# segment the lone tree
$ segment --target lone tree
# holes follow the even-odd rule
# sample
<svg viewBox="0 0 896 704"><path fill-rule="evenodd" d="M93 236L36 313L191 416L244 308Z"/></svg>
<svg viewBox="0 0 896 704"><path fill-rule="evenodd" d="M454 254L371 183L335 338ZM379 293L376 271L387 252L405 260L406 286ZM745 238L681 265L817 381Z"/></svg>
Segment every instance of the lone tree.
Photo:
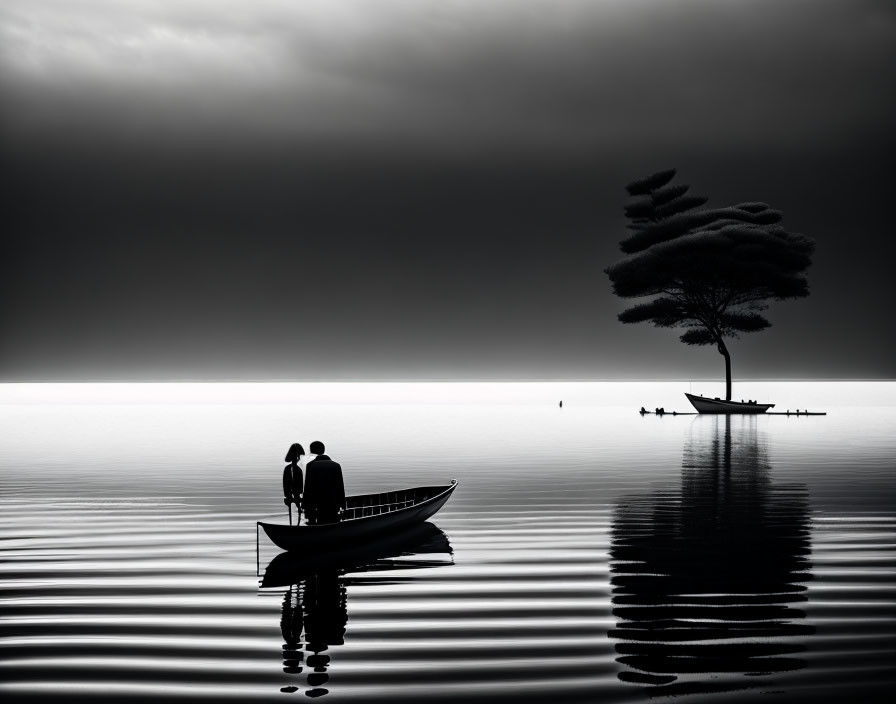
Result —
<svg viewBox="0 0 896 704"><path fill-rule="evenodd" d="M770 322L761 314L772 300L806 297L810 291L804 273L810 264L815 241L803 235L788 232L779 224L782 214L763 203L750 202L719 209L703 208L708 199L688 194L688 185L669 185L677 172L671 168L625 186L631 197L624 210L633 233L619 244L626 257L606 269L615 294L623 298L653 297L649 301L635 305L617 316L622 323L651 322L658 327L685 328L680 340L689 345L715 345L726 361L726 400L731 400L731 359L725 339L769 328Z"/></svg>

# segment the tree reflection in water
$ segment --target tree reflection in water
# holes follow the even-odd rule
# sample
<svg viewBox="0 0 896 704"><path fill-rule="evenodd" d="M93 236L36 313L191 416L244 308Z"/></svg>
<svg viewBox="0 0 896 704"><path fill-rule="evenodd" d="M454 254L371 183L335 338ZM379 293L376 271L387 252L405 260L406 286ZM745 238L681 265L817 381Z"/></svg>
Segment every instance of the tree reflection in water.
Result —
<svg viewBox="0 0 896 704"><path fill-rule="evenodd" d="M300 682L304 676L304 687L294 683L280 689L289 694L304 689L305 695L314 698L328 694L330 656L327 652L331 646L343 645L348 619L347 586L355 582L373 583L377 580L368 576L359 579L360 574L380 571L392 574L383 580L391 584L404 580L394 577L394 571L451 565L452 550L446 535L431 523L426 523L408 533L360 548L301 559L286 552L279 555L268 565L261 586L266 589L286 586L281 615L281 630L283 638L283 671Z"/></svg>
<svg viewBox="0 0 896 704"><path fill-rule="evenodd" d="M806 616L797 606L806 599L804 583L810 578L808 494L804 484L773 484L766 445L758 431L756 416L695 417L684 451L680 490L659 491L622 500L616 508L611 538L611 575L613 614L619 621L609 635L616 640L617 661L628 668L618 674L621 680L651 686L655 694L701 693L756 686L764 680L746 677L802 669L806 662L796 655L805 650L804 638L815 631L801 620Z"/></svg>

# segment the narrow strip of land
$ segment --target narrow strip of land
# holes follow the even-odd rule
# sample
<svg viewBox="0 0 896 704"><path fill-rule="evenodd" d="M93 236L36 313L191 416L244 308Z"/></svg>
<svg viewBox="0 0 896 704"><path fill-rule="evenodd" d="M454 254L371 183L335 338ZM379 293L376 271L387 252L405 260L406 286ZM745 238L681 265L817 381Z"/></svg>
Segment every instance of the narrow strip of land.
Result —
<svg viewBox="0 0 896 704"><path fill-rule="evenodd" d="M706 415L766 415L791 416L826 416L827 412L794 411L792 412L788 411L786 412L771 412L747 414L703 414ZM666 411L660 413L648 411L639 411L639 415L672 415L676 416L687 415L698 415L698 412L688 412Z"/></svg>

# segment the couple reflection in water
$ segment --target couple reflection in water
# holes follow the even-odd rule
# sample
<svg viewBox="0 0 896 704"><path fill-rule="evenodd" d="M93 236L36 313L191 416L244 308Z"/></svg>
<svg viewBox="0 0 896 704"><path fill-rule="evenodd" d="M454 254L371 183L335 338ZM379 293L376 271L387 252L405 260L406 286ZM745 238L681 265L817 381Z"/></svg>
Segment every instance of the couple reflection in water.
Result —
<svg viewBox="0 0 896 704"><path fill-rule="evenodd" d="M329 680L328 668L331 657L324 652L331 646L343 644L347 621L346 588L337 569L324 569L311 573L298 583L290 586L284 597L281 619L281 630L284 641L283 648L283 669L287 674L296 675L307 673L307 696L316 697L329 692L323 687ZM296 684L281 688L285 692L293 692L299 689Z"/></svg>
<svg viewBox="0 0 896 704"><path fill-rule="evenodd" d="M329 671L331 656L327 651L333 646L343 645L348 620L347 587L353 584L397 583L405 580L394 575L395 571L439 567L451 564L452 549L445 534L431 523L424 523L403 535L378 541L362 548L350 549L306 559L298 558L286 553L279 554L268 566L261 584L262 588L286 588L281 613L281 629L283 640L283 670L292 680L280 690L288 694L303 691L306 696L315 698L328 694ZM377 572L391 573L382 579L376 577Z"/></svg>
<svg viewBox="0 0 896 704"><path fill-rule="evenodd" d="M807 490L803 484L773 482L768 452L755 416L702 416L695 418L684 451L680 488L625 498L616 507L611 538L611 578L613 613L618 622L608 635L616 641L617 662L625 666L618 679L649 687L650 693L668 695L717 692L762 685L770 675L804 669L805 638L814 632L799 605L806 601L804 583L810 579L810 525Z"/></svg>

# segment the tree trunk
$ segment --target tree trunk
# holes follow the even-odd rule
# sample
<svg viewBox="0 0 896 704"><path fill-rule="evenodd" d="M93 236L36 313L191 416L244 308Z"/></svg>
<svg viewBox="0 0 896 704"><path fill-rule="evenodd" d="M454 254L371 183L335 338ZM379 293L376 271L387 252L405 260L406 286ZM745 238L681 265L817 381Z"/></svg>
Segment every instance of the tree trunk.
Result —
<svg viewBox="0 0 896 704"><path fill-rule="evenodd" d="M729 353L723 339L719 339L718 344L718 351L724 356L726 372L726 402L731 400L732 383L731 378L731 362Z"/></svg>

